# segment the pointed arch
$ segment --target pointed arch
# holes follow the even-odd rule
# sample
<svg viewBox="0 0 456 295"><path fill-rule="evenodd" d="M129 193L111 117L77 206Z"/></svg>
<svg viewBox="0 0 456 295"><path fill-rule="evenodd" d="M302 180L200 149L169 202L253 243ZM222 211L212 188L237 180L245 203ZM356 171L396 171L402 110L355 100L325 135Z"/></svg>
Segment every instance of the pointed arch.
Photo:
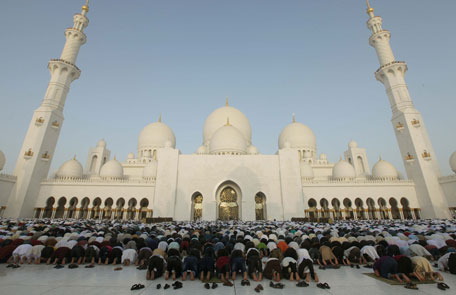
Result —
<svg viewBox="0 0 456 295"><path fill-rule="evenodd" d="M216 191L217 209L216 215L218 220L237 220L241 219L242 192L239 186L235 182L231 181L226 181L219 186Z"/></svg>
<svg viewBox="0 0 456 295"><path fill-rule="evenodd" d="M262 192L258 192L255 196L255 214L256 220L265 220L267 219L266 202L266 197L264 193Z"/></svg>
<svg viewBox="0 0 456 295"><path fill-rule="evenodd" d="M196 221L201 220L203 211L203 200L204 200L203 196L200 192L196 191L198 192L193 193L191 199L192 204L191 209L191 220Z"/></svg>

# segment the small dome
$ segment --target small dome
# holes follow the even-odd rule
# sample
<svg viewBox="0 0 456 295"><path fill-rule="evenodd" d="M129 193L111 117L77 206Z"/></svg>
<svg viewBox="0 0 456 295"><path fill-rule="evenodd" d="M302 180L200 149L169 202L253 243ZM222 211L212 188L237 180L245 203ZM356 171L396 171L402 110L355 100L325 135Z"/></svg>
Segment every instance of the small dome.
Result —
<svg viewBox="0 0 456 295"><path fill-rule="evenodd" d="M206 154L206 147L203 145L198 148L196 153L199 154Z"/></svg>
<svg viewBox="0 0 456 295"><path fill-rule="evenodd" d="M323 153L321 153L319 157L320 160L325 161L327 160L327 155Z"/></svg>
<svg viewBox="0 0 456 295"><path fill-rule="evenodd" d="M0 171L3 170L4 166L6 162L6 158L3 152L0 149Z"/></svg>
<svg viewBox="0 0 456 295"><path fill-rule="evenodd" d="M452 170L452 171L456 173L456 152L454 152L450 157L449 163L450 161L450 167Z"/></svg>
<svg viewBox="0 0 456 295"><path fill-rule="evenodd" d="M300 166L301 173L301 177L307 179L312 179L314 178L314 174L313 169L307 162L302 161L300 165L301 167Z"/></svg>
<svg viewBox="0 0 456 295"><path fill-rule="evenodd" d="M338 179L350 179L355 178L355 171L353 166L346 161L341 158L338 163L337 162L333 168L332 175L332 177Z"/></svg>
<svg viewBox="0 0 456 295"><path fill-rule="evenodd" d="M307 126L301 123L297 122L293 122L285 127L282 131L279 137L278 146L279 144L279 150L286 147L285 143L288 142L290 143L290 147L293 148L310 149L308 150L316 151L316 138L314 134L311 129Z"/></svg>
<svg viewBox="0 0 456 295"><path fill-rule="evenodd" d="M176 139L172 129L165 124L159 121L160 122L155 122L150 124L143 128L143 129L140 133L138 140L138 150L150 149L153 148L162 148L168 145L174 148L176 144Z"/></svg>
<svg viewBox="0 0 456 295"><path fill-rule="evenodd" d="M204 124L203 133L203 144L206 144L213 139L212 138L219 129L224 126L228 117L230 118L230 122L234 127L238 129L240 133L244 136L245 142L246 140L249 145L251 141L251 128L250 123L246 116L239 110L233 107L229 106L227 100L226 106L217 109L212 112L207 118Z"/></svg>
<svg viewBox="0 0 456 295"><path fill-rule="evenodd" d="M244 135L235 127L231 125L228 121L227 124L216 131L212 137L210 142L210 146L209 150L211 154L216 154L225 152L230 153L238 153L245 154L247 147L246 141Z"/></svg>
<svg viewBox="0 0 456 295"><path fill-rule="evenodd" d="M248 148L248 154L255 155L257 155L259 153L257 148L255 146L251 145Z"/></svg>
<svg viewBox="0 0 456 295"><path fill-rule="evenodd" d="M353 140L351 140L348 145L349 148L357 148L358 146L358 144Z"/></svg>
<svg viewBox="0 0 456 295"><path fill-rule="evenodd" d="M129 159L134 159L135 157L134 153L129 153L127 157Z"/></svg>
<svg viewBox="0 0 456 295"><path fill-rule="evenodd" d="M123 178L124 175L123 168L120 162L119 162L114 158L114 159L109 161L103 165L100 171L100 177L104 178L113 179L118 179Z"/></svg>
<svg viewBox="0 0 456 295"><path fill-rule="evenodd" d="M378 162L374 165L372 171L372 175L374 178L381 179L398 179L398 173L396 169L390 162L384 161L380 158Z"/></svg>
<svg viewBox="0 0 456 295"><path fill-rule="evenodd" d="M98 141L97 146L98 147L102 147L102 148L106 147L107 143L106 142L104 139L102 139Z"/></svg>
<svg viewBox="0 0 456 295"><path fill-rule="evenodd" d="M57 177L62 178L82 178L83 172L83 168L79 161L78 161L74 158L62 164L60 168L58 170L56 174Z"/></svg>
<svg viewBox="0 0 456 295"><path fill-rule="evenodd" d="M145 166L143 170L143 178L149 179L151 178L155 178L157 174L158 161L157 160L153 160Z"/></svg>

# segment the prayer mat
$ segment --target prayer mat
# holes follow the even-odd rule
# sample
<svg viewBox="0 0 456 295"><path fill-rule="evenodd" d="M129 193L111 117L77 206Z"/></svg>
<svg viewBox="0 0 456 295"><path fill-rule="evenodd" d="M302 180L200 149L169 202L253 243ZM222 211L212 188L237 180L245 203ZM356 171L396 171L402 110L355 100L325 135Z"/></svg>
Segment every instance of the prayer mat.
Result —
<svg viewBox="0 0 456 295"><path fill-rule="evenodd" d="M378 277L374 274L376 273L362 273L367 276L378 280L388 284L391 285L404 285L407 283L401 283L395 280L387 279L382 277ZM416 279L411 279L412 283L419 284L432 284L437 283L436 281L426 280L422 282Z"/></svg>

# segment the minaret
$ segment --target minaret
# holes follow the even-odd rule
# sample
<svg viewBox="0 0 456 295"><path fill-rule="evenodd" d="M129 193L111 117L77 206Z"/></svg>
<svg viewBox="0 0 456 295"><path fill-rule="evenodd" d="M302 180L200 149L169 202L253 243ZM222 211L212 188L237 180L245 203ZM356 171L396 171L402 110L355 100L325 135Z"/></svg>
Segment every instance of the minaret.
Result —
<svg viewBox="0 0 456 295"><path fill-rule="evenodd" d="M39 108L35 110L15 167L14 173L17 177L17 182L8 201L5 216L10 217L32 217L41 182L48 174L64 118L63 114L64 104L72 82L79 78L81 71L75 64L80 47L86 42L86 36L83 31L88 25L89 21L86 15L89 9L87 0L80 13L74 14L74 26L65 30L66 42L60 58L56 59L51 59L48 65L51 74L51 78L44 98Z"/></svg>
<svg viewBox="0 0 456 295"><path fill-rule="evenodd" d="M380 67L375 73L376 79L384 84L390 103L392 111L392 122L408 178L414 181L418 200L422 211L422 218L449 218L450 215L447 202L438 180L441 174L437 159L422 118L421 114L414 106L409 94L405 79L407 68L406 62L396 61L390 45L390 32L382 28L382 18L374 15L374 10L367 1L369 19L366 24L372 32L369 42L376 50Z"/></svg>

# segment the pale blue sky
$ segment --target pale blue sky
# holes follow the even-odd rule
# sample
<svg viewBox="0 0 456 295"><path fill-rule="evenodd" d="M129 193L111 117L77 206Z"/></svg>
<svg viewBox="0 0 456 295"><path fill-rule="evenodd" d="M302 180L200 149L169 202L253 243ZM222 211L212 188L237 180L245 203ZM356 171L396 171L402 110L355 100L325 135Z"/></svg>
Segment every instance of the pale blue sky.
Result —
<svg viewBox="0 0 456 295"><path fill-rule="evenodd" d="M318 152L327 153L330 161L338 161L351 138L367 149L370 167L376 162L379 156L393 163L401 172L404 168L391 124L391 110L382 84L375 80L374 73L378 66L375 50L367 44L370 33L366 26L365 0L232 0L228 1L202 0L93 0L89 14L88 41L82 48L77 63L82 70L81 78L73 83L65 107L65 120L51 168L56 169L75 154L85 165L88 149L101 138L105 139L112 154L123 161L129 152L136 152L137 137L143 127L152 122L162 113L163 119L175 132L178 148L184 153L194 153L201 143L203 122L210 112L224 104L226 95L230 97L230 104L246 114L252 126L252 141L261 153L270 154L277 152L277 140L282 128L291 121L291 114L296 112L296 119L310 127L316 135ZM415 105L422 113L443 173L450 174L448 159L456 149L455 128L456 43L454 14L456 10L456 0L371 0L377 14L383 17L384 27L392 32L392 47L397 59L407 61L409 69L406 79ZM58 58L64 45L64 28L72 26L72 15L80 10L83 0L2 0L2 16L0 20L0 146L7 158L6 172L11 174L33 112L41 102L49 80L47 65L49 58Z"/></svg>

